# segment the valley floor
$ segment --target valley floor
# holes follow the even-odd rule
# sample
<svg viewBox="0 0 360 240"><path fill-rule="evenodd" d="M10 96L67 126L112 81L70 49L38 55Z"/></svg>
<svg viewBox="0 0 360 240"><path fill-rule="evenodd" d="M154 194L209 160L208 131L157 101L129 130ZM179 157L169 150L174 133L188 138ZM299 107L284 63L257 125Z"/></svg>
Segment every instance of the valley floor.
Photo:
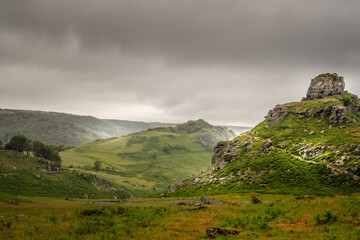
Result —
<svg viewBox="0 0 360 240"><path fill-rule="evenodd" d="M232 195L211 196L207 199L220 201L223 205L208 205L203 209L194 210L196 204L200 203L200 197L174 198L155 198L133 199L114 203L107 200L62 199L46 198L19 198L15 201L0 202L0 239L136 239L208 239L206 232L207 227L222 227L239 230L240 234L231 236L217 236L216 239L360 239L360 195L347 196L304 198L296 200L296 196L287 195L231 194ZM252 204L251 199L253 195L257 196L263 203L259 204ZM192 205L178 205L179 202L187 202ZM114 204L107 206L103 205Z"/></svg>

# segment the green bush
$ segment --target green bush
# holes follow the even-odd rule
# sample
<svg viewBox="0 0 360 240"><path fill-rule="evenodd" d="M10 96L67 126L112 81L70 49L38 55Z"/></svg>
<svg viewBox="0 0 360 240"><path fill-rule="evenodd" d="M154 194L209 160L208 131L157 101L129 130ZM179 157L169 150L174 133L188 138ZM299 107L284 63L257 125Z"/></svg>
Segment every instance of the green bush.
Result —
<svg viewBox="0 0 360 240"><path fill-rule="evenodd" d="M94 162L94 169L97 170L101 170L101 165L102 165L101 161L98 160Z"/></svg>
<svg viewBox="0 0 360 240"><path fill-rule="evenodd" d="M322 214L318 214L315 216L316 224L319 225L331 224L337 221L337 215L333 213L330 211L326 211L326 212Z"/></svg>

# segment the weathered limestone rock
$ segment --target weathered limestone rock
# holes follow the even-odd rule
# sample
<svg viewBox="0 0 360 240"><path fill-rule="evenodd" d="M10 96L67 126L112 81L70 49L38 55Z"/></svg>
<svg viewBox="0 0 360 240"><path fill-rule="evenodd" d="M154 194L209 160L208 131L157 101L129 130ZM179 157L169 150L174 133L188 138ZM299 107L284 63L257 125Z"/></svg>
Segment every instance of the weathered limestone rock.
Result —
<svg viewBox="0 0 360 240"><path fill-rule="evenodd" d="M265 117L269 119L271 125L274 125L280 122L285 118L288 113L287 109L283 106L279 105L276 105L274 109L270 110L267 116Z"/></svg>
<svg viewBox="0 0 360 240"><path fill-rule="evenodd" d="M329 119L329 123L334 125L339 124L345 121L346 119L347 111L346 107L342 106L333 106L331 110L331 114Z"/></svg>
<svg viewBox="0 0 360 240"><path fill-rule="evenodd" d="M236 141L224 141L218 142L214 148L214 154L212 158L212 164L219 163L219 164L218 168L222 168L227 164L232 161L238 158L239 156L236 152L237 150L240 146L240 142L235 140Z"/></svg>
<svg viewBox="0 0 360 240"><path fill-rule="evenodd" d="M322 74L318 76L311 80L311 83L308 89L306 97L306 100L310 100L314 99L323 98L329 96L342 94L344 92L345 84L344 80L342 76L338 76L335 72L334 74L326 73L327 74Z"/></svg>

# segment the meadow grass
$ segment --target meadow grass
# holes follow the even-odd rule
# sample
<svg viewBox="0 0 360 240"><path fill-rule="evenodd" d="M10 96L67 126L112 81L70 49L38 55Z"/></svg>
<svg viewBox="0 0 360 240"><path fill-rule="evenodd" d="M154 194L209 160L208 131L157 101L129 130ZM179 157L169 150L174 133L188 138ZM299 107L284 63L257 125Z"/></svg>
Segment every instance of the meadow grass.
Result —
<svg viewBox="0 0 360 240"><path fill-rule="evenodd" d="M5 203L0 203L0 228L2 239L208 239L205 233L207 227L226 227L235 228L240 231L240 235L223 237L219 236L215 239L359 239L360 233L359 225L360 221L360 195L330 197L296 200L293 195L269 194L254 194L264 202L256 205L250 203L252 194L230 194L228 195L208 196L208 199L214 199L224 203L220 205L210 205L205 210L191 211L192 206L180 206L176 204L182 201L187 201L193 204L200 202L198 197L158 198L129 199L110 206L97 206L95 200L73 199L66 201L61 199L45 198L25 198L32 202L16 205Z"/></svg>

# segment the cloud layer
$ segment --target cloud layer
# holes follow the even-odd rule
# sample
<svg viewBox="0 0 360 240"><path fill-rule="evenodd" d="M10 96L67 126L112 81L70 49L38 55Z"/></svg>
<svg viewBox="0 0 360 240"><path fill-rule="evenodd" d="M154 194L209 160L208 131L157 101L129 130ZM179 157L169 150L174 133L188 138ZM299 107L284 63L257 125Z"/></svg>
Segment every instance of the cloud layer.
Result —
<svg viewBox="0 0 360 240"><path fill-rule="evenodd" d="M298 100L305 95L310 79L323 72L337 72L344 77L349 91L360 95L360 28L359 1L312 0L308 1L276 0L272 1L260 0L248 1L240 0L173 0L120 0L79 0L71 1L49 0L4 0L0 4L0 107L59 111L80 114L93 115L98 117L136 120L181 122L190 119L203 118L215 124L238 124L253 125L260 121L270 108L279 103Z"/></svg>

